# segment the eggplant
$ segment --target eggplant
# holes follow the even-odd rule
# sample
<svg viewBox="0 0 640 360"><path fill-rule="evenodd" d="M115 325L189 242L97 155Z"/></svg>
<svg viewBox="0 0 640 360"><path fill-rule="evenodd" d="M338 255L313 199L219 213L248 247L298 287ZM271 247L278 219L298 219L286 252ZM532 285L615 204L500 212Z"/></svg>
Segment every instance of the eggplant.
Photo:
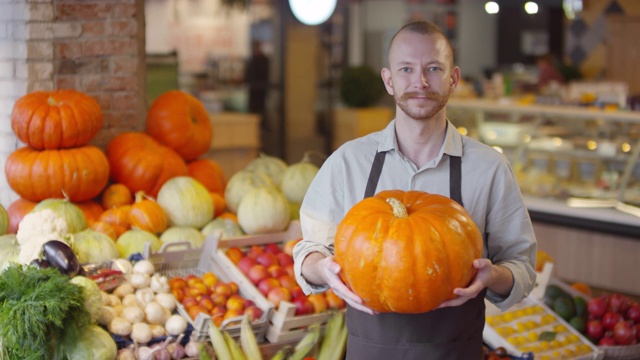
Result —
<svg viewBox="0 0 640 360"><path fill-rule="evenodd" d="M34 259L30 264L40 269L48 268L51 266L49 262L45 260L41 259Z"/></svg>
<svg viewBox="0 0 640 360"><path fill-rule="evenodd" d="M43 244L42 248L43 258L45 260L53 267L62 273L71 277L76 276L80 270L80 266L77 257L71 248L64 242L57 240L51 240Z"/></svg>

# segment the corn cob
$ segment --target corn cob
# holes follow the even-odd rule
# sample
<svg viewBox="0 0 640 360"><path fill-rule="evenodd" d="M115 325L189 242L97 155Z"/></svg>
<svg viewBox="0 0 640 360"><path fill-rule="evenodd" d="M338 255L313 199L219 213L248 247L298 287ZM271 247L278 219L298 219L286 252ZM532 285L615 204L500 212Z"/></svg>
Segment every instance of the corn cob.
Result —
<svg viewBox="0 0 640 360"><path fill-rule="evenodd" d="M261 360L262 358L258 344L254 333L249 322L248 315L245 315L241 323L241 327L240 340L241 346L246 356L247 360Z"/></svg>
<svg viewBox="0 0 640 360"><path fill-rule="evenodd" d="M336 311L329 319L326 326L323 340L320 346L320 349L318 355L317 360L333 360L332 354L334 350L337 346L340 339L340 333L342 328L345 328L345 334L346 332L346 328L344 322L344 315L341 311ZM346 334L345 339L346 341Z"/></svg>
<svg viewBox="0 0 640 360"><path fill-rule="evenodd" d="M237 342L226 332L223 332L224 339L227 346L231 355L233 360L246 360L246 357L244 353Z"/></svg>
<svg viewBox="0 0 640 360"><path fill-rule="evenodd" d="M320 328L319 324L315 323L308 327L308 332L300 341L294 348L294 352L289 358L289 360L301 360L305 357L311 352L318 342L320 337Z"/></svg>
<svg viewBox="0 0 640 360"><path fill-rule="evenodd" d="M218 360L234 360L231 355L224 338L222 331L209 319L208 334Z"/></svg>
<svg viewBox="0 0 640 360"><path fill-rule="evenodd" d="M289 359L289 356L291 352L291 348L290 346L286 346L282 348L269 360L285 360Z"/></svg>

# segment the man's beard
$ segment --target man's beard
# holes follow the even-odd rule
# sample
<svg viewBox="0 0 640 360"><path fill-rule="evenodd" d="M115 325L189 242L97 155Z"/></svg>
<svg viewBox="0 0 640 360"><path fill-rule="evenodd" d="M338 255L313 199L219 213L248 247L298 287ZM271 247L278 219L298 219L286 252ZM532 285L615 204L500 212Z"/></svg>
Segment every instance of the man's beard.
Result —
<svg viewBox="0 0 640 360"><path fill-rule="evenodd" d="M449 92L442 93L434 92L410 92L401 95L400 97L394 96L395 101L398 107L408 116L416 120L425 120L431 118L439 112L445 107L449 97ZM409 103L411 97L417 97L419 96L426 96L430 101L423 107L412 106Z"/></svg>

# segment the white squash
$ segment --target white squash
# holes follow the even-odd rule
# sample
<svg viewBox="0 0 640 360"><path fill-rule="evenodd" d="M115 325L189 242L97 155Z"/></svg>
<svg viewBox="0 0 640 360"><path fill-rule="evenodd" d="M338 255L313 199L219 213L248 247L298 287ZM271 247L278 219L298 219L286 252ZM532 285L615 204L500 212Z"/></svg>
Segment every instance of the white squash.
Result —
<svg viewBox="0 0 640 360"><path fill-rule="evenodd" d="M220 239L225 239L237 237L241 236L245 234L239 224L230 219L229 219L219 217L214 219L206 225L201 231L201 232L205 237L211 235L217 231L221 231L221 235Z"/></svg>
<svg viewBox="0 0 640 360"><path fill-rule="evenodd" d="M204 186L192 177L184 176L169 179L159 190L156 200L165 212L170 226L186 226L200 229L213 218L214 209L210 194Z"/></svg>
<svg viewBox="0 0 640 360"><path fill-rule="evenodd" d="M146 243L149 242L151 250L156 251L160 250L162 244L157 236L145 230L132 229L125 232L118 237L116 244L120 257L123 258L128 259L130 255L143 252Z"/></svg>
<svg viewBox="0 0 640 360"><path fill-rule="evenodd" d="M253 160L246 166L244 170L246 170L262 174L268 176L273 182L276 187L279 186L282 176L284 172L288 167L287 163L283 160L279 158L274 156L269 156L261 152L259 157Z"/></svg>
<svg viewBox="0 0 640 360"><path fill-rule="evenodd" d="M237 213L239 205L243 197L251 190L262 186L275 187L270 178L265 175L245 170L242 170L235 173L229 180L225 189L224 197L226 202L227 207L232 213Z"/></svg>
<svg viewBox="0 0 640 360"><path fill-rule="evenodd" d="M8 214L4 207L0 204L0 236L6 234L8 230L9 223L9 219Z"/></svg>
<svg viewBox="0 0 640 360"><path fill-rule="evenodd" d="M290 216L289 203L282 193L272 187L261 187L250 191L244 197L239 205L237 214L239 223L243 230L248 234L261 234L282 231L286 229L290 221Z"/></svg>
<svg viewBox="0 0 640 360"><path fill-rule="evenodd" d="M197 229L190 227L169 227L160 237L160 241L164 244L175 242L188 242L191 244L191 248L200 248L204 245L205 236ZM175 247L174 250L178 250Z"/></svg>
<svg viewBox="0 0 640 360"><path fill-rule="evenodd" d="M49 209L64 219L67 224L69 233L73 234L82 231L88 227L85 216L79 207L65 199L46 199L38 203L31 212L36 212Z"/></svg>
<svg viewBox="0 0 640 360"><path fill-rule="evenodd" d="M114 259L119 257L119 252L115 243L110 237L103 233L88 228L74 235L71 243L71 247L76 255L80 264L89 263L98 263Z"/></svg>
<svg viewBox="0 0 640 360"><path fill-rule="evenodd" d="M280 186L280 189L284 195L290 202L297 203L301 203L310 185L319 169L317 166L312 163L303 160L303 161L290 165L283 175Z"/></svg>

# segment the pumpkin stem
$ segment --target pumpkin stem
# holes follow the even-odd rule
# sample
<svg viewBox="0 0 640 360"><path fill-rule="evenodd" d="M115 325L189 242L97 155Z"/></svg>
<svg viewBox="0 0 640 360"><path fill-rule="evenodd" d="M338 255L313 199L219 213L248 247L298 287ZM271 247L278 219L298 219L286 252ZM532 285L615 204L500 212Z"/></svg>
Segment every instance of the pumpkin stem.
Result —
<svg viewBox="0 0 640 360"><path fill-rule="evenodd" d="M392 206L394 215L398 218L404 218L408 217L408 212L404 204L399 200L395 198L387 198L386 201L388 203Z"/></svg>
<svg viewBox="0 0 640 360"><path fill-rule="evenodd" d="M58 104L58 102L51 96L49 96L47 100L48 105L51 106L57 106Z"/></svg>
<svg viewBox="0 0 640 360"><path fill-rule="evenodd" d="M140 190L135 193L135 203L137 203L142 201L145 199L153 200L154 199L144 193L144 191Z"/></svg>

